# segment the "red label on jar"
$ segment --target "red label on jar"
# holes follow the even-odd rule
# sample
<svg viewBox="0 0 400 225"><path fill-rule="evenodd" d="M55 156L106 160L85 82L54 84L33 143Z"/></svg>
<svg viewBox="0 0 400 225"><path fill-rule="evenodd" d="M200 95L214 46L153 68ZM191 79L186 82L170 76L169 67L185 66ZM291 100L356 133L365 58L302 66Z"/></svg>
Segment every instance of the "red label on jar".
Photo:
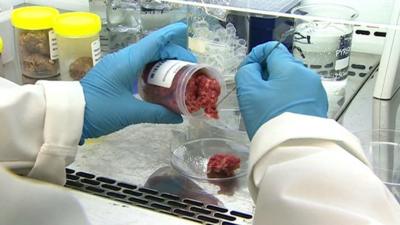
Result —
<svg viewBox="0 0 400 225"><path fill-rule="evenodd" d="M155 64L151 70L149 75L147 79L147 83L167 88L170 88L174 79L175 76L178 72L181 69L185 66L189 65L193 65L193 63L185 62L177 60L169 60L167 61L162 61Z"/></svg>

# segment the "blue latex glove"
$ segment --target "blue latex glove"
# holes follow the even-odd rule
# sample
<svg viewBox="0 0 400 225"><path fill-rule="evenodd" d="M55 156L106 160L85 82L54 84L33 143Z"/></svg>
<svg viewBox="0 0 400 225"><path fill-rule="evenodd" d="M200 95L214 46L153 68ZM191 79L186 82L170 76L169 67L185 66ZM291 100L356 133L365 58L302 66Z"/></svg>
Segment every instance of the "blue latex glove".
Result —
<svg viewBox="0 0 400 225"><path fill-rule="evenodd" d="M80 82L83 88L86 103L84 117L84 122L82 138L90 138L97 137L111 133L132 124L143 123L178 123L182 122L182 116L168 110L162 106L141 101L133 97L133 83L140 75L146 64L163 59L176 59L194 62L196 61L195 57L186 49L187 45L187 26L182 23L177 23L165 27L152 33L137 43L132 45L117 52L106 56L94 67L89 72Z"/></svg>
<svg viewBox="0 0 400 225"><path fill-rule="evenodd" d="M268 42L254 48L244 61L237 73L236 79L238 98L241 112L243 116L249 138L252 139L258 128L271 119L285 112L290 112L321 117L327 117L328 103L326 93L321 83L320 76L313 71L307 68L299 61L295 59L285 46L280 45L271 52L277 42Z"/></svg>

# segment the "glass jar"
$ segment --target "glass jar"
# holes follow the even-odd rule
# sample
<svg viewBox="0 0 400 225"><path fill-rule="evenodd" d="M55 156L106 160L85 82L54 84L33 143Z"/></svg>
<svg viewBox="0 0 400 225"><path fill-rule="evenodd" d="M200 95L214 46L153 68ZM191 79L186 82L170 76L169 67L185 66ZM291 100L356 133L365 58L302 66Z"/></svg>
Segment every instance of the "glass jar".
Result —
<svg viewBox="0 0 400 225"><path fill-rule="evenodd" d="M341 23L314 19L311 17L320 17L343 20L344 21L351 21L357 18L358 14L356 10L350 7L343 5L320 3L322 4L312 4L299 6L292 9L291 13L295 15L305 15L312 18L299 18L294 20L295 31L293 38L293 55L304 63L305 66L315 71L321 76L322 82L328 97L329 108L328 113L328 118L335 118L345 101L348 71L350 62L353 28L352 24Z"/></svg>
<svg viewBox="0 0 400 225"><path fill-rule="evenodd" d="M305 66L314 70L320 74L323 80L329 80L338 81L346 79L348 71L350 58L353 30L354 25L327 21L323 21L316 19L308 19L303 18L299 19L295 19L295 32L293 38L293 52L294 56L303 62ZM292 9L292 14L297 15L303 15L315 17L321 17L351 21L357 18L358 14L356 10L350 7L344 5L330 4L311 4L309 5L303 5Z"/></svg>
<svg viewBox="0 0 400 225"><path fill-rule="evenodd" d="M211 67L205 65L197 64L176 60L168 60L154 63L147 65L139 81L139 95L146 101L162 105L175 112L189 117L218 119L217 102L224 95L225 89L225 84L223 79L217 70Z"/></svg>
<svg viewBox="0 0 400 225"><path fill-rule="evenodd" d="M15 28L17 48L18 50L22 74L25 76L33 78L44 78L56 76L59 74L59 64L57 52L57 45L54 33L52 28L54 19L59 13L56 9L50 7L34 6L27 7L24 7L13 10L11 17L11 22Z"/></svg>
<svg viewBox="0 0 400 225"><path fill-rule="evenodd" d="M56 33L60 63L61 80L79 80L101 59L101 48L99 38L99 33L101 29L101 20L99 16L95 14L86 12L71 12L59 15L56 19L54 25L54 32Z"/></svg>

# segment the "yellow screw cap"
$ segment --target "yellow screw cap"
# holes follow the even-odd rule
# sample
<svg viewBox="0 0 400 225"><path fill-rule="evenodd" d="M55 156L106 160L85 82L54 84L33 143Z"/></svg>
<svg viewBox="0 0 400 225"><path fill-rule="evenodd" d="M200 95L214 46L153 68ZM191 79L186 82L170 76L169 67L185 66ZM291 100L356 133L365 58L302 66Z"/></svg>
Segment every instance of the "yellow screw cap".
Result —
<svg viewBox="0 0 400 225"><path fill-rule="evenodd" d="M68 13L64 13L59 15L55 20L54 26L54 30L56 34L61 36L73 38L79 38L88 37L96 35L100 32L101 28L101 21L100 17L95 14L86 12L72 12Z"/></svg>
<svg viewBox="0 0 400 225"><path fill-rule="evenodd" d="M0 55L3 51L3 47L4 49L3 45L3 41L1 37L0 38Z"/></svg>
<svg viewBox="0 0 400 225"><path fill-rule="evenodd" d="M31 6L27 7L23 7L12 10L11 21L13 26L20 29L29 30L41 30L50 29L53 27L53 23L55 18L60 12L56 9L51 7L37 6Z"/></svg>

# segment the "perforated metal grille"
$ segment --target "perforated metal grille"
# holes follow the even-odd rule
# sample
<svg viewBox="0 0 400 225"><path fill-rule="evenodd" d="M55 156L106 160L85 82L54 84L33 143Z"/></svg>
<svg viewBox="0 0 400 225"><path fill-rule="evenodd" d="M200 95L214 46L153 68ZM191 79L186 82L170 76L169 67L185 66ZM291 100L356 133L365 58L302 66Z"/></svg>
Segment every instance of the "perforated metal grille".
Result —
<svg viewBox="0 0 400 225"><path fill-rule="evenodd" d="M233 210L229 210L220 206L212 205L207 205L199 201L191 199L182 199L178 196L167 193L162 193L156 190L151 189L132 184L117 181L113 179L84 172L80 172L70 169L66 169L67 175L66 187L85 192L128 204L137 206L172 215L204 224L238 225L243 224L251 224L253 216L249 214Z"/></svg>

